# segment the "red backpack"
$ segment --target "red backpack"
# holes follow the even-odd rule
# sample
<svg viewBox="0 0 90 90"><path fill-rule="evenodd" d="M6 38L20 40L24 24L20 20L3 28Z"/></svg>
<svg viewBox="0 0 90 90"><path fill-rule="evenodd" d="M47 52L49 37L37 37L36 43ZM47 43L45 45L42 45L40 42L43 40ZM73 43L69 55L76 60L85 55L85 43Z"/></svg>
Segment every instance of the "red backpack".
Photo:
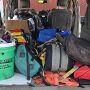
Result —
<svg viewBox="0 0 90 90"><path fill-rule="evenodd" d="M86 66L84 66L80 67L77 71L74 72L74 78L81 79L83 79L90 80L90 67Z"/></svg>

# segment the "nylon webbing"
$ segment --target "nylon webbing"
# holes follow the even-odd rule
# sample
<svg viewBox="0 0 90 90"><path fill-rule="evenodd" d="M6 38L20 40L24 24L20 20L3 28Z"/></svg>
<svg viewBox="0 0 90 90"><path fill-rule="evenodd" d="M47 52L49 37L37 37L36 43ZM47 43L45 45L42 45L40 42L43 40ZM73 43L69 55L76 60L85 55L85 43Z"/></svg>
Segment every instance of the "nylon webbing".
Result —
<svg viewBox="0 0 90 90"><path fill-rule="evenodd" d="M52 71L57 71L59 68L60 56L60 49L58 44L52 44Z"/></svg>
<svg viewBox="0 0 90 90"><path fill-rule="evenodd" d="M62 54L61 59L61 69L62 71L66 71L68 67L68 57L66 53L65 52L63 47L61 47L61 56Z"/></svg>

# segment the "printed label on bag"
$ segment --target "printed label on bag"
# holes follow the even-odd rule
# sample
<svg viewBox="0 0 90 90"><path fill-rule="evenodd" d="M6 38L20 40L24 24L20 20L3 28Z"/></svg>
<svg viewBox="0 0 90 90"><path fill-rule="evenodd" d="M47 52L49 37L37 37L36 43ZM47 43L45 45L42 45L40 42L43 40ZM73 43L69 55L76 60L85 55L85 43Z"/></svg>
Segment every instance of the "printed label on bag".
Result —
<svg viewBox="0 0 90 90"><path fill-rule="evenodd" d="M11 57L10 59L2 60L0 60L0 69L4 69L9 68L12 66L11 62L12 64L13 60Z"/></svg>
<svg viewBox="0 0 90 90"><path fill-rule="evenodd" d="M4 64L6 65L2 65L1 64L0 69L4 69L12 67L8 64Z"/></svg>
<svg viewBox="0 0 90 90"><path fill-rule="evenodd" d="M10 59L0 60L0 64L2 64L9 63L13 61L11 57Z"/></svg>

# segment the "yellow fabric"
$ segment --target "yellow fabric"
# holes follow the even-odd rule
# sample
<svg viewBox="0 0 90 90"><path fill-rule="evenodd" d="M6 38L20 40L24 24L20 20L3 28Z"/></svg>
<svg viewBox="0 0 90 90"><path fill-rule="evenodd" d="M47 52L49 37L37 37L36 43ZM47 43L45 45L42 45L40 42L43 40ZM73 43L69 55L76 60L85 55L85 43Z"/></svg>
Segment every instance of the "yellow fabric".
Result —
<svg viewBox="0 0 90 90"><path fill-rule="evenodd" d="M45 64L46 52L44 52L40 57L40 59L42 60L42 64L44 67Z"/></svg>
<svg viewBox="0 0 90 90"><path fill-rule="evenodd" d="M22 32L14 32L10 34L13 36L23 35L22 34Z"/></svg>
<svg viewBox="0 0 90 90"><path fill-rule="evenodd" d="M14 36L14 38L18 40L19 43L26 43L26 41L23 36Z"/></svg>

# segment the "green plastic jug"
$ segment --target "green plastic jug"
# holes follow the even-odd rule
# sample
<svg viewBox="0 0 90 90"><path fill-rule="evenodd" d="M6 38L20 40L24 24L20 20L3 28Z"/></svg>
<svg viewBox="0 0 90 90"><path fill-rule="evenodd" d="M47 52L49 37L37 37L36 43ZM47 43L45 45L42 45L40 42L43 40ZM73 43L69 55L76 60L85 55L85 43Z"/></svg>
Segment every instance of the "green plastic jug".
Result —
<svg viewBox="0 0 90 90"><path fill-rule="evenodd" d="M13 43L0 44L0 80L4 80L10 78L14 75L14 59L15 53L14 55L15 47L15 42L11 42Z"/></svg>

